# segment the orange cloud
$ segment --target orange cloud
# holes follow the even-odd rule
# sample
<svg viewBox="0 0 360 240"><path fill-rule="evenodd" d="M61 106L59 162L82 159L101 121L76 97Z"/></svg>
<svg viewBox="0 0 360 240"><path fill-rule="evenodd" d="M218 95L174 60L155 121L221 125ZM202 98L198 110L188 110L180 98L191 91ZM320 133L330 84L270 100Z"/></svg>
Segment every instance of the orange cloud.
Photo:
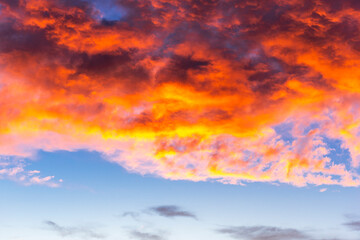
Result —
<svg viewBox="0 0 360 240"><path fill-rule="evenodd" d="M113 1L126 11L120 20L112 21L100 17L99 11L90 3L79 1L41 0L1 1L0 30L0 154L27 157L39 149L50 151L59 149L72 150L84 148L101 152L111 161L117 162L130 171L145 174L152 174L171 179L184 179L196 181L212 180L233 184L249 182L289 183L297 186L333 184L345 186L360 186L359 168L360 162L359 127L360 74L357 69L360 62L358 55L360 7L355 1L347 0L336 6L324 0L302 1L218 1ZM349 156L334 157L331 141L342 142L338 147L349 150ZM51 179L33 178L34 183Z"/></svg>

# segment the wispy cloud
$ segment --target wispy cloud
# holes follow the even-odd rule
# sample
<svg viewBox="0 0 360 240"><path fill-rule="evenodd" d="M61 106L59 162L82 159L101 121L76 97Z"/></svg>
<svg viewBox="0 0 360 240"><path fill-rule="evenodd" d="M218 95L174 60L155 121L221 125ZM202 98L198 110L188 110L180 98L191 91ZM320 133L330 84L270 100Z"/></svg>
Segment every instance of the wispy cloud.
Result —
<svg viewBox="0 0 360 240"><path fill-rule="evenodd" d="M298 240L303 239L310 240L309 236L303 232L295 229L289 228L283 228L264 226L249 226L251 227L243 226L238 227L228 227L217 230L217 232L228 235L234 239L245 240Z"/></svg>
<svg viewBox="0 0 360 240"><path fill-rule="evenodd" d="M133 238L141 240L163 240L165 239L163 235L150 233L134 230L130 232L130 236Z"/></svg>
<svg viewBox="0 0 360 240"><path fill-rule="evenodd" d="M172 205L164 205L162 206L158 206L149 208L150 211L161 216L170 218L181 217L186 217L190 218L197 219L197 216L193 213L182 209L178 206Z"/></svg>
<svg viewBox="0 0 360 240"><path fill-rule="evenodd" d="M15 157L3 156L0 155L0 179L6 179L14 181L26 186L31 185L43 185L51 187L59 187L63 179L55 180L55 176L44 176L46 177L41 176L41 172L37 170L28 170L26 161L24 159Z"/></svg>
<svg viewBox="0 0 360 240"><path fill-rule="evenodd" d="M46 221L44 222L48 227L48 228L63 237L77 236L81 237L85 239L92 239L90 238L97 239L105 239L106 237L105 235L97 233L92 229L89 227L68 227L62 226L52 221Z"/></svg>
<svg viewBox="0 0 360 240"><path fill-rule="evenodd" d="M346 215L347 220L343 225L347 227L351 230L356 231L360 231L360 218L359 216L351 215Z"/></svg>
<svg viewBox="0 0 360 240"><path fill-rule="evenodd" d="M123 213L119 216L124 217L130 217L137 221L138 221L141 214L138 212L128 211Z"/></svg>

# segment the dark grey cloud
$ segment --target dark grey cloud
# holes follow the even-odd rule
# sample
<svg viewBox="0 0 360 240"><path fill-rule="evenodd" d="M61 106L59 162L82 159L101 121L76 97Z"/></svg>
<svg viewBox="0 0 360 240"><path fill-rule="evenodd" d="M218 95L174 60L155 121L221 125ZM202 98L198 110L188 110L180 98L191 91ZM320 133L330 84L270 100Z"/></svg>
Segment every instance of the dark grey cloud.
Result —
<svg viewBox="0 0 360 240"><path fill-rule="evenodd" d="M177 217L187 217L195 219L197 219L197 217L194 213L187 211L183 210L179 207L174 205L165 205L163 206L159 206L150 208L149 210L154 213L164 217L172 218Z"/></svg>
<svg viewBox="0 0 360 240"><path fill-rule="evenodd" d="M61 236L63 237L74 236L79 236L84 238L85 239L102 239L106 238L106 236L98 233L88 227L67 227L61 226L58 224L52 221L45 221L45 223L49 228L51 230L57 233Z"/></svg>
<svg viewBox="0 0 360 240"><path fill-rule="evenodd" d="M137 231L135 230L130 232L130 236L133 238L141 240L164 240L164 236L163 236L159 234L155 234L143 232Z"/></svg>
<svg viewBox="0 0 360 240"><path fill-rule="evenodd" d="M312 239L308 235L301 231L295 229L289 228L282 228L266 226L241 226L239 227L228 227L217 230L217 232L228 235L234 239L249 240L293 240L304 239L308 240Z"/></svg>

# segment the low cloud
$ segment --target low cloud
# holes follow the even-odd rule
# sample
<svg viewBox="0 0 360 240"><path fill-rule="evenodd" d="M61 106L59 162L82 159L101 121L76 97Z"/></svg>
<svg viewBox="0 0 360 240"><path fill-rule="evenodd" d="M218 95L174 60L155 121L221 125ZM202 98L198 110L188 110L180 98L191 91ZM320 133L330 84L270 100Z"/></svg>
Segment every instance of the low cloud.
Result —
<svg viewBox="0 0 360 240"><path fill-rule="evenodd" d="M122 217L130 217L135 220L138 221L139 221L140 213L136 212L128 211L120 215Z"/></svg>
<svg viewBox="0 0 360 240"><path fill-rule="evenodd" d="M194 213L187 211L183 210L179 207L174 205L165 205L163 206L159 206L150 208L149 210L154 213L164 217L170 218L179 217L186 217L190 218L197 219L197 217Z"/></svg>
<svg viewBox="0 0 360 240"><path fill-rule="evenodd" d="M360 218L359 216L355 216L349 215L347 216L346 216L348 220L343 225L354 231L360 231Z"/></svg>
<svg viewBox="0 0 360 240"><path fill-rule="evenodd" d="M295 229L289 228L283 228L264 226L249 226L251 227L243 226L238 227L229 227L217 230L218 232L223 234L228 235L234 239L249 240L292 240L305 239L310 240L309 236L303 232Z"/></svg>
<svg viewBox="0 0 360 240"><path fill-rule="evenodd" d="M61 236L64 237L75 236L79 236L84 238L85 239L102 239L106 238L105 236L94 231L88 227L67 227L61 226L58 224L52 221L45 221L45 223L49 228L51 230L57 233Z"/></svg>
<svg viewBox="0 0 360 240"><path fill-rule="evenodd" d="M130 232L130 236L133 238L141 240L164 240L164 237L162 235L158 234L149 233L137 231L135 230Z"/></svg>

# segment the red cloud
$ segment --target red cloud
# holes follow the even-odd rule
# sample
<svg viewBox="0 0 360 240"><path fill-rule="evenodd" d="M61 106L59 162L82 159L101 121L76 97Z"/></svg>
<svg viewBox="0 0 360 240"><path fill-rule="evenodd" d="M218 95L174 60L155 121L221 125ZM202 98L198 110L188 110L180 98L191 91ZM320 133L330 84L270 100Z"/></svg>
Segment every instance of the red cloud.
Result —
<svg viewBox="0 0 360 240"><path fill-rule="evenodd" d="M102 152L112 161L116 161L127 169L144 174L155 174L169 179L212 180L237 184L255 181L289 183L297 186L331 184L350 186L360 186L358 168L360 163L359 126L360 75L359 66L359 27L360 5L355 1L345 0L338 4L323 0L301 1L172 1L122 1L117 3L126 13L118 22L99 18L99 12L90 4L80 1L30 0L8 1L1 0L0 33L0 61L1 67L0 94L0 154L27 156L37 149L52 150L61 149L70 150L85 148ZM349 149L351 158L338 161L332 158L327 140L340 140L343 148ZM293 126L287 133L292 139L287 139L276 128L285 124Z"/></svg>

